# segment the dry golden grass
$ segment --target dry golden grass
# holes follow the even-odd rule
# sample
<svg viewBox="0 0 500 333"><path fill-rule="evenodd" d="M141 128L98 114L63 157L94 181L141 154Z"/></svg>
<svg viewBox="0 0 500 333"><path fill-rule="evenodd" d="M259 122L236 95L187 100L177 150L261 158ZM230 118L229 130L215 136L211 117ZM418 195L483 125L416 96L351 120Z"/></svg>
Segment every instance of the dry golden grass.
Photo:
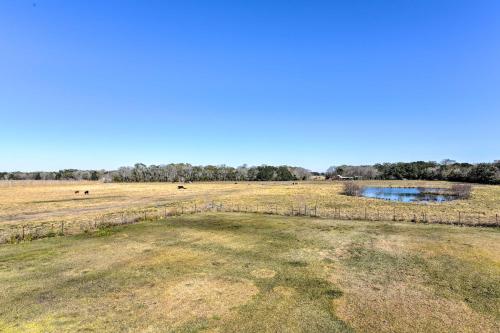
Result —
<svg viewBox="0 0 500 333"><path fill-rule="evenodd" d="M438 204L401 203L341 195L343 183L323 181L300 182L297 186L287 182L218 182L186 184L187 190L177 190L177 184L167 183L129 183L67 182L20 181L18 182L0 182L0 237L19 231L21 225L32 226L40 225L57 230L61 221L65 222L65 231L79 231L89 228L97 222L105 222L113 213L115 218L120 218L120 214L125 212L125 216L142 216L144 209L150 215L162 216L166 209L170 211L185 212L209 207L213 203L221 205L223 209L276 212L280 214L288 214L300 212L310 214L316 212L311 209L316 206L318 215L327 216L339 215L343 218L378 220L425 220L433 222L458 222L459 211L462 223L478 223L495 222L495 215L500 213L500 186L475 185L471 198L467 200L459 200ZM432 187L449 187L452 183L444 182L410 181L362 181L363 185L409 186ZM91 195L83 196L83 190L89 190ZM78 189L81 194L73 194Z"/></svg>

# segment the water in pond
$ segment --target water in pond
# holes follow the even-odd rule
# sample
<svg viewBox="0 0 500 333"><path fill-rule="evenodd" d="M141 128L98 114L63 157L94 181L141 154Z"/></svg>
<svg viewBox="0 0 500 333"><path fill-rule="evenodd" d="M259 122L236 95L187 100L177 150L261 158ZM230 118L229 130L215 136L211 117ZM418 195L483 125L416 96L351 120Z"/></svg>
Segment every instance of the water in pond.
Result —
<svg viewBox="0 0 500 333"><path fill-rule="evenodd" d="M387 187L365 187L362 192L362 196L370 198L375 198L393 201L408 202L443 202L457 199L454 195L447 193L447 189L437 188L409 188Z"/></svg>

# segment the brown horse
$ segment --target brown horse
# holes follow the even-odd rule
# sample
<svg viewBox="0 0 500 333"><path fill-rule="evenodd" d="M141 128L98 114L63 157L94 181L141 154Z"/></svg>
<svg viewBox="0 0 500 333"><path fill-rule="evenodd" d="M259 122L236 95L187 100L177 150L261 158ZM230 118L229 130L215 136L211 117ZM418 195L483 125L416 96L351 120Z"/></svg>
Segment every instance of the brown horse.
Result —
<svg viewBox="0 0 500 333"><path fill-rule="evenodd" d="M177 188L180 189L186 189L184 186L180 185L178 185Z"/></svg>
<svg viewBox="0 0 500 333"><path fill-rule="evenodd" d="M89 195L89 191L87 189L84 193L85 195Z"/></svg>
<svg viewBox="0 0 500 333"><path fill-rule="evenodd" d="M78 194L79 194L80 190L79 192L78 190L73 193Z"/></svg>

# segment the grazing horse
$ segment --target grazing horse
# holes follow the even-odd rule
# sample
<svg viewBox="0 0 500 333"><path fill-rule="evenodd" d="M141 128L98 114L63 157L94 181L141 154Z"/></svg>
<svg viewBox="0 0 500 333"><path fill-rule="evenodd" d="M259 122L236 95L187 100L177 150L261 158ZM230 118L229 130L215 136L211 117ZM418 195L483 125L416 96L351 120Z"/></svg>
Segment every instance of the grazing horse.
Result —
<svg viewBox="0 0 500 333"><path fill-rule="evenodd" d="M186 189L184 186L180 185L178 185L177 188L180 189Z"/></svg>
<svg viewBox="0 0 500 333"><path fill-rule="evenodd" d="M78 190L73 193L78 194L79 194L80 190L79 192Z"/></svg>
<svg viewBox="0 0 500 333"><path fill-rule="evenodd" d="M89 191L88 190L84 192L85 195L89 195Z"/></svg>

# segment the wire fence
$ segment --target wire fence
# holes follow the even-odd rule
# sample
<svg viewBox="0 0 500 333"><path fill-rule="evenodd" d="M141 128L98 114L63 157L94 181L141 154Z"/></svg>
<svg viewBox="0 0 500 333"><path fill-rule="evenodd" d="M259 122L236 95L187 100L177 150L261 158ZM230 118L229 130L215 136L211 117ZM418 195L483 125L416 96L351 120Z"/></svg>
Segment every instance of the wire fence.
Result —
<svg viewBox="0 0 500 333"><path fill-rule="evenodd" d="M391 210L373 208L368 206L356 208L339 206L321 207L317 205L299 204L292 204L288 207L278 204L258 204L246 205L211 201L209 204L200 205L195 203L183 204L173 207L164 206L147 208L139 210L108 213L92 218L51 222L44 222L36 224L24 224L5 230L0 230L0 243L13 243L49 237L89 233L104 228L147 221L166 219L173 216L210 212L256 213L261 214L288 216L304 216L342 220L387 221L407 222L429 224L443 224L474 227L500 227L500 218L498 213L474 212L457 212L425 210L413 210L406 207L395 207Z"/></svg>

